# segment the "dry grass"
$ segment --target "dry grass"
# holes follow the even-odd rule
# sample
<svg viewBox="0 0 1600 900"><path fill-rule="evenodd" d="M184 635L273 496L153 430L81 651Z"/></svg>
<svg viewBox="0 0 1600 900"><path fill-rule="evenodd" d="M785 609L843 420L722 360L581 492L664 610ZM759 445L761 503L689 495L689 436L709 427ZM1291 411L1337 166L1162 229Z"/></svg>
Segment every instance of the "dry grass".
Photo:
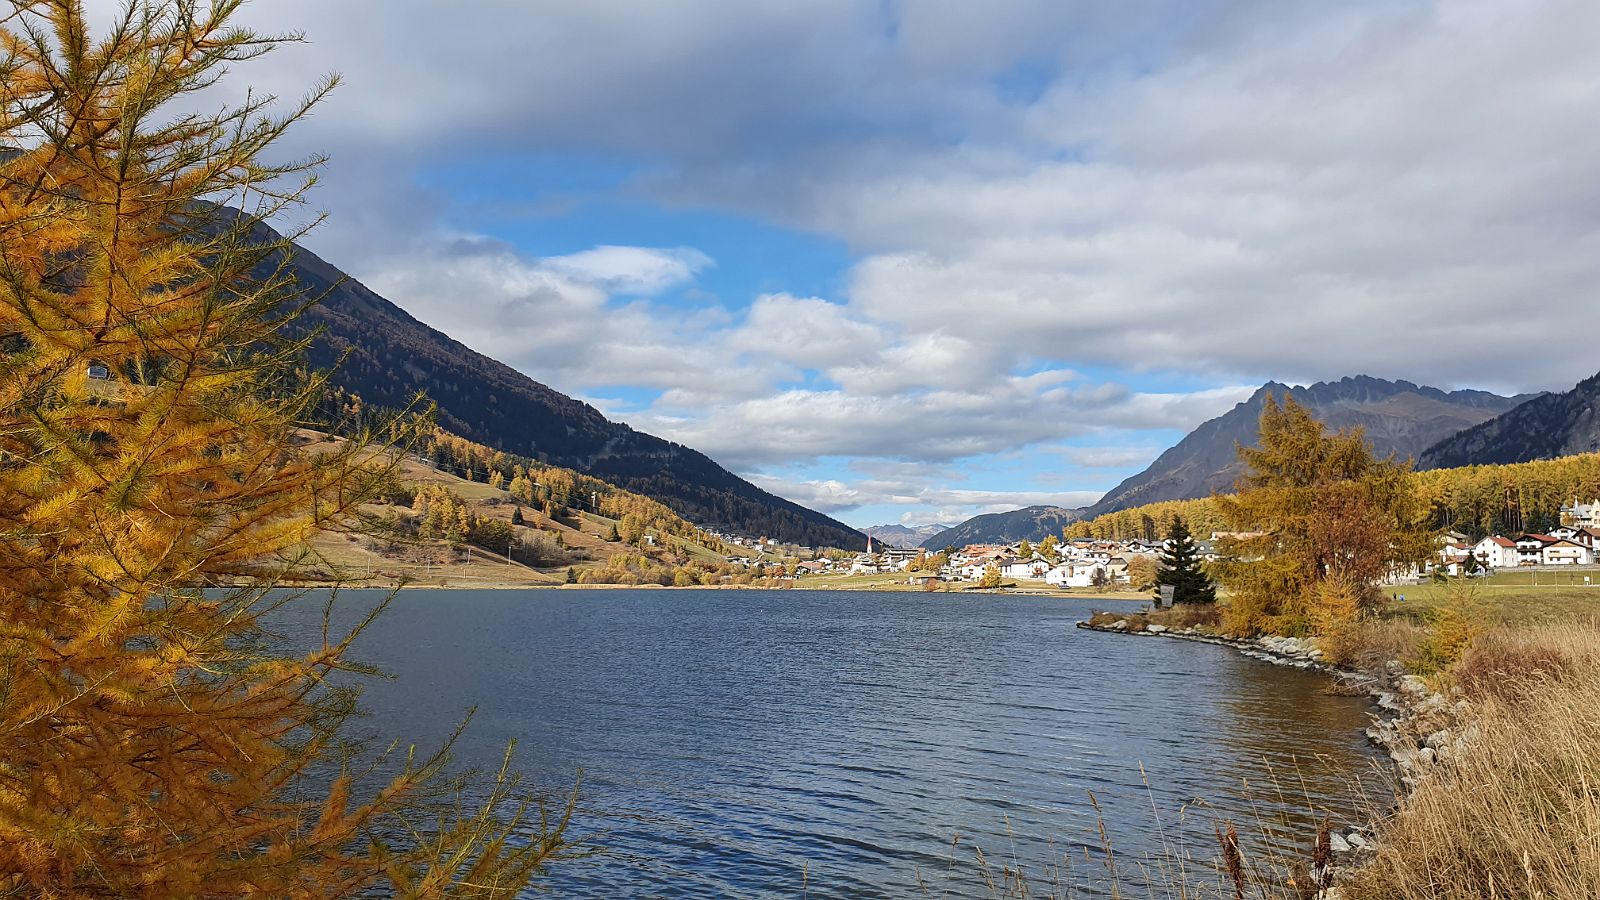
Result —
<svg viewBox="0 0 1600 900"><path fill-rule="evenodd" d="M1130 630L1142 630L1149 621L1145 611L1112 612L1108 611L1094 610L1091 614L1087 623L1095 627L1109 627L1118 621L1126 621Z"/></svg>
<svg viewBox="0 0 1600 900"><path fill-rule="evenodd" d="M1220 630L1222 615L1219 607L1216 603L1205 604L1181 603L1166 609L1152 611L1147 615L1150 622L1176 629L1195 627L1210 630Z"/></svg>
<svg viewBox="0 0 1600 900"><path fill-rule="evenodd" d="M1382 672L1388 660L1412 660L1420 654L1428 635L1428 628L1408 620L1365 618L1333 629L1319 639L1318 645L1324 652L1328 661L1338 665L1364 672Z"/></svg>
<svg viewBox="0 0 1600 900"><path fill-rule="evenodd" d="M1520 703L1545 691L1556 690L1583 672L1587 648L1584 641L1575 648L1572 628L1562 628L1559 633L1551 627L1529 630L1502 629L1488 633L1471 646L1451 673L1452 681L1468 699L1476 702L1491 700Z"/></svg>
<svg viewBox="0 0 1600 900"><path fill-rule="evenodd" d="M1343 895L1351 900L1487 900L1535 897L1545 900L1592 900L1600 895L1600 630L1591 625L1530 628L1516 635L1498 632L1467 651L1454 676L1463 690L1477 697L1470 739L1447 764L1422 781L1393 817L1379 826L1380 851L1375 860L1356 874Z"/></svg>

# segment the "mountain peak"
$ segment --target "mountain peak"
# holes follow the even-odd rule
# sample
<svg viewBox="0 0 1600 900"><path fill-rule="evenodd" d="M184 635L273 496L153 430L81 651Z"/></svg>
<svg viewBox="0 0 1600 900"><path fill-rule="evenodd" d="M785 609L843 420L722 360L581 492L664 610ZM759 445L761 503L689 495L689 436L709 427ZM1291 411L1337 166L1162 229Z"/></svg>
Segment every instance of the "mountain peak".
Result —
<svg viewBox="0 0 1600 900"><path fill-rule="evenodd" d="M468 440L586 474L658 501L695 524L810 546L860 547L866 536L831 518L760 489L697 451L612 421L595 409L469 348L427 325L309 251L297 247L288 263L301 288L324 299L307 315L307 324L321 328L307 354L314 366L333 369L332 383L376 407L405 408L419 391L436 404L438 424Z"/></svg>
<svg viewBox="0 0 1600 900"><path fill-rule="evenodd" d="M1420 468L1445 468L1472 465L1514 463L1600 450L1600 373L1581 381L1570 391L1535 396L1501 415L1443 439L1419 455Z"/></svg>
<svg viewBox="0 0 1600 900"><path fill-rule="evenodd" d="M1048 535L1059 535L1064 526L1082 517L1082 510L1046 505L1037 505L1013 511L980 515L924 540L921 546L930 549L941 549L951 546L959 547L971 544L1006 544L1021 540L1036 540Z"/></svg>
<svg viewBox="0 0 1600 900"><path fill-rule="evenodd" d="M1441 439L1484 422L1523 403L1527 396L1507 398L1483 391L1461 390L1448 392L1402 380L1388 380L1366 375L1355 375L1305 386L1291 386L1271 380L1227 413L1203 423L1144 471L1122 482L1084 514L1089 517L1157 501L1195 498L1230 489L1239 472L1235 446L1256 444L1261 407L1269 393L1281 400L1291 396L1330 428L1361 427L1378 452L1414 458Z"/></svg>

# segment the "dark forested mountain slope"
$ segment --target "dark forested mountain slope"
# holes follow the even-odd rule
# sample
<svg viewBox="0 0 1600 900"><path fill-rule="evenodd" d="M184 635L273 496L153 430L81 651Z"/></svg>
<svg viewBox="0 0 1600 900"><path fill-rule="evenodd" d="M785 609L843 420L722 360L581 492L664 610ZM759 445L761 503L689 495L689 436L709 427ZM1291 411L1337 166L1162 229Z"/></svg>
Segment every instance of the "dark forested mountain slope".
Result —
<svg viewBox="0 0 1600 900"><path fill-rule="evenodd" d="M1418 464L1423 468L1450 468L1470 465L1516 463L1600 450L1600 374L1581 382L1567 392L1540 395L1494 418L1441 440L1422 454Z"/></svg>
<svg viewBox="0 0 1600 900"><path fill-rule="evenodd" d="M1014 511L981 515L927 538L921 546L933 550L977 544L1007 544L1021 540L1038 540L1050 535L1060 536L1064 526L1080 518L1080 510L1049 506L1034 506Z"/></svg>
<svg viewBox="0 0 1600 900"><path fill-rule="evenodd" d="M402 408L421 390L437 404L439 423L452 432L479 443L584 473L662 502L693 523L813 546L859 547L866 537L837 521L757 488L698 452L606 419L598 410L539 383L501 363L476 352L423 323L303 248L292 261L303 287L326 298L308 317L324 329L311 351L311 363L327 367L347 353L334 378L336 385L360 396L368 404Z"/></svg>
<svg viewBox="0 0 1600 900"><path fill-rule="evenodd" d="M1240 472L1235 445L1252 446L1258 439L1259 416L1266 396L1291 396L1331 428L1362 427L1378 452L1414 458L1443 438L1489 420L1527 400L1531 395L1508 398L1482 391L1462 390L1447 392L1406 382L1358 376L1298 388L1270 381L1227 413L1204 423L1155 460L1149 468L1119 484L1084 514L1087 518L1152 502L1195 498L1230 489Z"/></svg>

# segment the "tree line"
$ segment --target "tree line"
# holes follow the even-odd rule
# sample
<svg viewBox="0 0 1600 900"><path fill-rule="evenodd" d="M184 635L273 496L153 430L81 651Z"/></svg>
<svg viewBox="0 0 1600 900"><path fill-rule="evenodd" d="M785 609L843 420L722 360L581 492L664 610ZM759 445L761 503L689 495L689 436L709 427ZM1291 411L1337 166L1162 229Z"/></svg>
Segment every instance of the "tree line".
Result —
<svg viewBox="0 0 1600 900"><path fill-rule="evenodd" d="M1434 531L1455 530L1475 539L1494 534L1513 536L1530 532L1544 532L1561 525L1561 506L1600 498L1600 453L1588 453L1548 460L1407 472L1406 479L1417 500L1425 524ZM1066 539L1153 540L1168 532L1174 519L1183 518L1194 532L1203 536L1229 529L1228 518L1214 496L1198 499L1152 503L1069 524L1063 532Z"/></svg>

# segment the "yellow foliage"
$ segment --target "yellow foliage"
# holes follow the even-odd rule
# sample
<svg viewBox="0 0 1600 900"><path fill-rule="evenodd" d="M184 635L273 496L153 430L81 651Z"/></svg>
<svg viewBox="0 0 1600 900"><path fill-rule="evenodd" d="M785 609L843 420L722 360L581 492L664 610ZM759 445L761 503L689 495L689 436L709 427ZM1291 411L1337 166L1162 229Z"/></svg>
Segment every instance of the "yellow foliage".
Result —
<svg viewBox="0 0 1600 900"><path fill-rule="evenodd" d="M1382 600L1374 585L1394 568L1423 558L1429 538L1408 479L1409 465L1375 457L1359 430L1325 434L1322 425L1290 397L1281 405L1268 396L1261 415L1260 447L1240 448L1240 457L1247 467L1235 494L1213 498L1233 534L1218 541L1225 558L1216 570L1231 599L1226 621L1231 631L1241 634L1268 631L1285 635L1323 631Z"/></svg>
<svg viewBox="0 0 1600 900"><path fill-rule="evenodd" d="M1459 661L1467 650L1488 628L1489 617L1474 585L1465 579L1451 579L1442 601L1429 612L1429 631L1416 656L1411 662L1411 668L1421 674L1430 674L1446 670Z"/></svg>
<svg viewBox="0 0 1600 900"><path fill-rule="evenodd" d="M347 897L381 882L427 883L433 897L467 890L457 876L477 879L472 894L510 895L560 846L539 840L510 849L483 842L517 824L499 820L515 780L507 774L488 791L492 806L448 810L422 842L400 845L414 803L437 797L443 755L409 761L396 779L361 801L348 774L316 801L311 768L334 749L351 697L325 687L327 675L344 667L348 638L332 635L304 658L283 658L265 651L258 621L274 579L295 566L294 548L319 531L345 526L386 477L392 454L356 439L334 447L302 445L295 437L316 390L291 390L290 365L304 346L282 332L306 301L284 273L289 241L266 230L261 221L299 201L310 167L262 163L258 156L330 86L281 116L256 96L213 116L174 116L163 104L206 87L226 69L272 45L231 23L239 0L131 3L103 41L93 40L75 0L14 1L0 28L7 70L0 88L0 142L16 150L0 158L0 386L0 647L8 663L0 673L0 882L17 895L91 897ZM444 848L460 849L450 866L430 867Z"/></svg>

